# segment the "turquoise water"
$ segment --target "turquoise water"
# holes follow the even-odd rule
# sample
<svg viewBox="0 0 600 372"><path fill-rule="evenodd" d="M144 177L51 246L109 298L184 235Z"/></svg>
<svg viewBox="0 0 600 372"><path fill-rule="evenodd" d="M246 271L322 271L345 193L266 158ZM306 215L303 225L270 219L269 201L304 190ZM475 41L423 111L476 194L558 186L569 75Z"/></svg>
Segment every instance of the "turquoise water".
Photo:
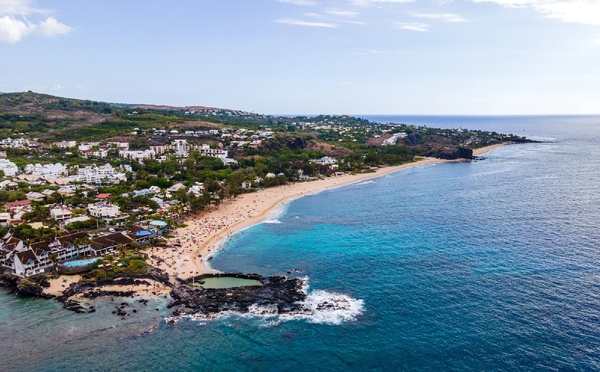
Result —
<svg viewBox="0 0 600 372"><path fill-rule="evenodd" d="M67 262L64 263L64 266L71 267L83 266L91 264L96 262L97 260L98 262L98 258L90 258L92 259L87 259L71 261Z"/></svg>
<svg viewBox="0 0 600 372"><path fill-rule="evenodd" d="M333 300L350 304L346 312L317 311L311 316L294 318L231 315L214 320L182 320L172 327L162 322L154 332L142 334L167 312L165 299L124 321L110 314L111 304L102 305L99 315L65 313L56 302L22 299L6 294L0 294L0 366L4 370L167 370L171 371L230 370L296 371L301 370L600 370L600 219L600 117L513 117L501 118L413 117L408 120L446 127L466 127L526 134L549 142L502 147L486 155L486 160L467 163L449 163L413 168L373 180L293 200L277 218L236 235L211 262L215 268L225 271L255 272L264 275L289 272L309 279L309 301Z"/></svg>

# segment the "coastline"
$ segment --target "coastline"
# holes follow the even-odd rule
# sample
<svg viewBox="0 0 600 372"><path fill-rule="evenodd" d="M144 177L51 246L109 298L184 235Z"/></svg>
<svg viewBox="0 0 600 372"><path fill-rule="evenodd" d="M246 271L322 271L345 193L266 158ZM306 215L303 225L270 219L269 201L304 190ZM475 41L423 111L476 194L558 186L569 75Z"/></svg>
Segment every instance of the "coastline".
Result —
<svg viewBox="0 0 600 372"><path fill-rule="evenodd" d="M187 227L177 229L174 236L181 241L181 247L176 254L170 254L165 249L161 250L153 249L152 253L171 263L169 268L161 267L167 271L171 277L186 279L192 276L210 273L217 273L218 271L210 267L209 262L211 256L218 251L220 245L229 238L238 232L265 221L276 208L292 200L308 195L327 190L384 176L395 172L414 167L456 161L433 158L425 158L415 162L381 168L372 173L347 174L314 181L302 182L260 190L256 192L242 195L234 199L225 200L219 207L186 220ZM509 143L502 143L473 150L473 156L479 156Z"/></svg>
<svg viewBox="0 0 600 372"><path fill-rule="evenodd" d="M308 195L380 177L406 169L419 166L460 161L464 160L448 160L433 158L424 158L418 161L395 166L390 166L377 169L373 172L335 176L313 181L301 182L264 189L251 193L241 195L234 199L227 199L216 207L185 220L186 227L177 229L166 247L152 247L148 252L148 264L165 271L172 283L203 274L220 273L209 266L210 257L217 252L222 244L238 232L265 221L276 211L292 200ZM80 275L69 276L62 275L49 281L51 287L44 289L44 293L59 296L73 283L79 282ZM146 286L130 285L120 285L103 290L124 291L134 292L136 296L151 296ZM169 294L170 288L152 280L152 291L156 296ZM510 143L502 143L473 150L473 155L478 156Z"/></svg>

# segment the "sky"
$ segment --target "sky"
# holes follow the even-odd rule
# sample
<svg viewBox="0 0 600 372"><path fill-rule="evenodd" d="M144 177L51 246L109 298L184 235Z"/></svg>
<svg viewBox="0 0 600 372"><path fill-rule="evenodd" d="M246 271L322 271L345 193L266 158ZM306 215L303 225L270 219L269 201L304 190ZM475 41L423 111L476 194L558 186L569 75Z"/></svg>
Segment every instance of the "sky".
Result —
<svg viewBox="0 0 600 372"><path fill-rule="evenodd" d="M0 0L0 92L32 91L66 97L109 102L207 106L242 110L265 114L510 115L537 114L600 114L600 0L170 0Z"/></svg>

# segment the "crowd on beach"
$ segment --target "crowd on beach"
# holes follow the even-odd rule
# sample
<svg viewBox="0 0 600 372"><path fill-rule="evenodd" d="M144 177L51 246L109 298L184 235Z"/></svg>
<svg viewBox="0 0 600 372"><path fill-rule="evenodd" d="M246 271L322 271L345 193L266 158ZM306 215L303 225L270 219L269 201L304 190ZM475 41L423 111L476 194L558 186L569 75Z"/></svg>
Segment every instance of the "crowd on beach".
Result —
<svg viewBox="0 0 600 372"><path fill-rule="evenodd" d="M184 221L185 227L179 228L172 232L173 237L169 238L166 246L155 246L150 249L148 263L166 271L172 279L178 278L185 279L202 274L217 272L208 265L212 255L222 249L222 244L225 240L230 239L238 232L246 228L266 220L270 212L279 205L295 198L325 190L382 176L408 167L446 162L445 160L427 158L417 162L382 168L373 173L349 174L322 179L317 181L297 183L265 189L252 193L241 195L234 199L226 199L218 206L191 217ZM479 155L496 147L491 146L475 151L475 155Z"/></svg>

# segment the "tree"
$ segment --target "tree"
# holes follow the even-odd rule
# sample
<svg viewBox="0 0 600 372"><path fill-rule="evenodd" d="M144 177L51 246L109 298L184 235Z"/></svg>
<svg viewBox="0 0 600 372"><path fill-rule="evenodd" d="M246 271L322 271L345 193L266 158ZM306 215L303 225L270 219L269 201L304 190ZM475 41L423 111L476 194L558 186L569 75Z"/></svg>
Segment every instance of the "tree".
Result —
<svg viewBox="0 0 600 372"><path fill-rule="evenodd" d="M56 265L59 260L59 258L57 254L56 253L52 253L48 256L48 260L52 262L53 264L53 270L56 270Z"/></svg>

